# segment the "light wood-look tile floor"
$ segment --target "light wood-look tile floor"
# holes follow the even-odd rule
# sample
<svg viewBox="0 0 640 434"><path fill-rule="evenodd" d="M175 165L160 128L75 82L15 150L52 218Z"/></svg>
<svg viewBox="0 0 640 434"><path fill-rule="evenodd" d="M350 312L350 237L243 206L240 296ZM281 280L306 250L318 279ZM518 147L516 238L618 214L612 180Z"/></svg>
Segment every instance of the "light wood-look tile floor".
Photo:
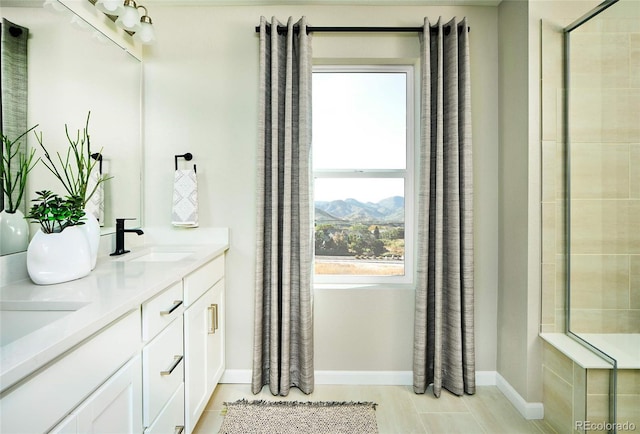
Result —
<svg viewBox="0 0 640 434"><path fill-rule="evenodd" d="M224 402L245 399L317 401L371 401L377 403L376 415L380 434L397 434L426 433L430 434L451 433L472 434L476 433L493 434L551 434L555 432L542 421L527 421L520 414L495 386L479 386L475 395L458 397L443 390L441 397L437 400L429 389L425 395L416 395L410 386L359 386L337 385L316 385L314 393L307 396L294 387L287 397L273 397L266 386L259 395L252 395L249 384L220 384L214 393L195 430L195 434L217 434L223 420L222 411Z"/></svg>

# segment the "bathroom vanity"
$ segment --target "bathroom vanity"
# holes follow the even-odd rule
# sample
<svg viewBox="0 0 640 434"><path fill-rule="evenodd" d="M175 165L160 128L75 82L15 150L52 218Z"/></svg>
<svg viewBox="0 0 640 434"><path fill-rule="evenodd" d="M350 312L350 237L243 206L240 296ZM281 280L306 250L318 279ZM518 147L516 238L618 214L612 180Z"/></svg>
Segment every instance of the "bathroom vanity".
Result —
<svg viewBox="0 0 640 434"><path fill-rule="evenodd" d="M97 268L86 278L57 285L38 286L24 280L0 288L0 433L77 433L81 432L166 433L192 432L224 370L225 357L224 318L226 244L210 245L166 246L147 247L117 258L100 257Z"/></svg>

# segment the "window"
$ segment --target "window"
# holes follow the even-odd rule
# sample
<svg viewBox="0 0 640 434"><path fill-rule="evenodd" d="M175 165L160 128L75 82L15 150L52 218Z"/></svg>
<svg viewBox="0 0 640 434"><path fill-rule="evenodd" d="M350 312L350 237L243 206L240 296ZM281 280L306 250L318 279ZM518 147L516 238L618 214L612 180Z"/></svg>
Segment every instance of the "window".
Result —
<svg viewBox="0 0 640 434"><path fill-rule="evenodd" d="M392 65L364 67L315 67L313 74L313 152L315 223L315 283L408 283L412 281L413 243L413 67Z"/></svg>

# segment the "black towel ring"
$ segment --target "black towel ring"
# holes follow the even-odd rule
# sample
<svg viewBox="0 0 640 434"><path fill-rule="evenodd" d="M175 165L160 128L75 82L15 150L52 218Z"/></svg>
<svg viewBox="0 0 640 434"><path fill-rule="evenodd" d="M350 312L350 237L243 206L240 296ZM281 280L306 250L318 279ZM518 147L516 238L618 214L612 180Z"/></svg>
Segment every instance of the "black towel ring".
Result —
<svg viewBox="0 0 640 434"><path fill-rule="evenodd" d="M191 153L187 152L187 153L180 155L175 155L174 158L175 170L178 170L178 158L183 158L187 161L189 161L193 159L193 155ZM194 172L198 172L196 170L196 165L194 164L193 166Z"/></svg>
<svg viewBox="0 0 640 434"><path fill-rule="evenodd" d="M90 155L92 156L90 157L99 162L99 174L102 175L103 173L103 157L101 153L94 153Z"/></svg>

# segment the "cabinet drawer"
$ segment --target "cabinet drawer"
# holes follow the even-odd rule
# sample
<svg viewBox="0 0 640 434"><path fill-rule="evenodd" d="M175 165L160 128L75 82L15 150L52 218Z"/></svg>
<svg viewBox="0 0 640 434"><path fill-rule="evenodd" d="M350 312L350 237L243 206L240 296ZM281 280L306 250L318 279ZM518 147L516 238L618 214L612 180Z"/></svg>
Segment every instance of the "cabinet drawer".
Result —
<svg viewBox="0 0 640 434"><path fill-rule="evenodd" d="M166 328L143 349L143 402L144 426L150 426L161 410L179 386L183 383L184 375L183 346L183 320L180 316Z"/></svg>
<svg viewBox="0 0 640 434"><path fill-rule="evenodd" d="M201 267L184 278L184 298L186 306L189 306L224 276L225 268L224 255L221 255Z"/></svg>
<svg viewBox="0 0 640 434"><path fill-rule="evenodd" d="M182 282L178 282L146 302L142 306L142 338L145 343L150 340L159 332L176 318L182 315L183 311L183 299Z"/></svg>
<svg viewBox="0 0 640 434"><path fill-rule="evenodd" d="M14 434L44 432L49 430L75 407L130 359L140 349L140 310L136 309L115 322L65 355L60 359L24 380L18 387L5 394L0 401L0 432Z"/></svg>
<svg viewBox="0 0 640 434"><path fill-rule="evenodd" d="M144 431L144 434L178 434L184 432L184 384L182 383L167 403L151 426Z"/></svg>

